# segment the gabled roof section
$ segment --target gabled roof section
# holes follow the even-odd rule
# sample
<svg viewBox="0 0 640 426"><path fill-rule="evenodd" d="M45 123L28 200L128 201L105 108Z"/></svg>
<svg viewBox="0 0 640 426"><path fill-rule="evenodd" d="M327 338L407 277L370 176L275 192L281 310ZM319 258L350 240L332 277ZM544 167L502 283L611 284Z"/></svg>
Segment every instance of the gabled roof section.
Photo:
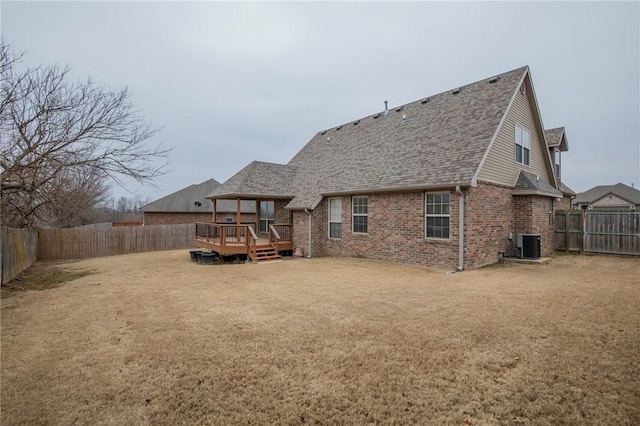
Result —
<svg viewBox="0 0 640 426"><path fill-rule="evenodd" d="M292 185L297 168L284 165L257 161L253 161L248 165L226 181L224 184L209 193L206 198L211 199L238 198L265 198L284 199L294 197Z"/></svg>
<svg viewBox="0 0 640 426"><path fill-rule="evenodd" d="M400 106L319 132L287 165L299 169L295 182L296 196L287 207L293 209L314 208L323 196L344 193L360 193L452 187L456 185L469 186L511 101L528 68L524 67Z"/></svg>
<svg viewBox="0 0 640 426"><path fill-rule="evenodd" d="M563 152L568 151L568 142L566 136L565 127L557 127L559 128L549 129L544 131L546 140L548 147L555 147L559 148Z"/></svg>
<svg viewBox="0 0 640 426"><path fill-rule="evenodd" d="M213 179L198 184L191 185L185 188L146 205L140 208L139 210L146 213L156 212L169 213L207 213L212 212L212 206L211 202L205 199L206 195L220 186L220 183Z"/></svg>
<svg viewBox="0 0 640 426"><path fill-rule="evenodd" d="M515 187L512 191L512 195L539 195L560 198L564 195L561 192L532 173L521 170L517 179Z"/></svg>
<svg viewBox="0 0 640 426"><path fill-rule="evenodd" d="M614 195L636 205L640 205L640 191L634 188L621 183L613 185L605 185L597 186L587 191L577 194L574 200L574 203L592 203L610 194Z"/></svg>

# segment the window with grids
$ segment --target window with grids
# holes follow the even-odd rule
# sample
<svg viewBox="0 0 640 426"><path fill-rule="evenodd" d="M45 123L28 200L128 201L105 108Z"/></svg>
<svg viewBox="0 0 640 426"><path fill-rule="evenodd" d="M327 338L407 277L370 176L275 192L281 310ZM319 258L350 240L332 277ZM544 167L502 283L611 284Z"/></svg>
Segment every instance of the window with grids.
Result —
<svg viewBox="0 0 640 426"><path fill-rule="evenodd" d="M525 165L529 165L530 159L530 135L529 131L520 126L516 125L515 128L515 150L516 162Z"/></svg>
<svg viewBox="0 0 640 426"><path fill-rule="evenodd" d="M427 193L426 196L425 220L426 224L426 238L447 239L449 238L450 214L450 200L449 193Z"/></svg>
<svg viewBox="0 0 640 426"><path fill-rule="evenodd" d="M342 198L330 198L329 201L329 238L341 239L341 214L342 213L341 204Z"/></svg>
<svg viewBox="0 0 640 426"><path fill-rule="evenodd" d="M353 233L368 233L368 197L364 196L359 196L357 197L353 197L352 199Z"/></svg>

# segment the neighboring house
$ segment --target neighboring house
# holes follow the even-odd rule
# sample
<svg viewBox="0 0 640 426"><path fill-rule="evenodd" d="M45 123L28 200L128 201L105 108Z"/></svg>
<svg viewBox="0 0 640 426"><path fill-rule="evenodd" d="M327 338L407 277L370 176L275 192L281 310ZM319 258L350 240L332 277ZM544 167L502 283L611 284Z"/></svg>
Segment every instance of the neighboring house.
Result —
<svg viewBox="0 0 640 426"><path fill-rule="evenodd" d="M286 165L254 161L207 196L216 204L225 199L257 201L256 230L258 237L266 235L273 223L291 223L293 246L303 248L307 256L349 256L389 260L450 269L475 268L496 262L502 255L514 254L519 234L540 235L526 241L540 241L540 254L544 256L554 253L554 211L565 205L572 191L561 185L551 153L568 149L564 129L550 131L548 142L528 66L390 109L383 111L318 132ZM198 237L200 246L216 250L216 242Z"/></svg>
<svg viewBox="0 0 640 426"><path fill-rule="evenodd" d="M620 210L624 211L633 210L640 210L640 191L634 188L621 183L614 185L607 185L597 186L587 191L577 194L572 202L572 208L577 209L610 210Z"/></svg>
<svg viewBox="0 0 640 426"><path fill-rule="evenodd" d="M146 205L139 209L143 214L143 222L145 225L168 224L179 224L213 220L213 209L210 201L204 198L221 185L213 178L199 184L194 184Z"/></svg>

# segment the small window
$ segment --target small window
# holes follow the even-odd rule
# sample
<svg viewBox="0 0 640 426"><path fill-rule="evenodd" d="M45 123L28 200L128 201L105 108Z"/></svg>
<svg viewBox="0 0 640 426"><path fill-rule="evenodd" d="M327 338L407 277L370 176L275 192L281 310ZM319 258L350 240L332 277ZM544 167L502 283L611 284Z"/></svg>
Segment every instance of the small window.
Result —
<svg viewBox="0 0 640 426"><path fill-rule="evenodd" d="M234 214L232 213L227 213L226 216L226 222L230 223L234 222Z"/></svg>
<svg viewBox="0 0 640 426"><path fill-rule="evenodd" d="M342 198L329 198L329 229L329 238L341 239L341 216L342 212L341 205Z"/></svg>
<svg viewBox="0 0 640 426"><path fill-rule="evenodd" d="M515 150L516 162L525 165L529 165L530 161L530 135L529 131L517 125L515 127Z"/></svg>
<svg viewBox="0 0 640 426"><path fill-rule="evenodd" d="M555 170L556 177L559 179L561 178L561 172L560 151L558 148L554 148L554 152Z"/></svg>
<svg viewBox="0 0 640 426"><path fill-rule="evenodd" d="M450 198L449 193L427 193L426 195L425 218L426 238L445 239L449 239L450 214Z"/></svg>
<svg viewBox="0 0 640 426"><path fill-rule="evenodd" d="M364 196L352 197L353 233L368 233L368 197Z"/></svg>

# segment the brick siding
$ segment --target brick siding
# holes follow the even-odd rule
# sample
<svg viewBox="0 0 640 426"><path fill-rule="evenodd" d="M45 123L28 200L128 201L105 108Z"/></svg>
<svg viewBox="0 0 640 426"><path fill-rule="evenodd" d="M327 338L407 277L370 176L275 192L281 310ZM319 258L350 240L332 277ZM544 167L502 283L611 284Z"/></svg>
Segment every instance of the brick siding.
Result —
<svg viewBox="0 0 640 426"><path fill-rule="evenodd" d="M373 194L368 195L368 232L364 234L352 233L351 196L342 197L342 239L328 239L328 198L324 199L312 213L312 256L364 257L452 270L458 266L458 216L459 199L455 191L450 191L450 238L446 240L425 239L424 192ZM541 255L548 256L554 252L554 226L549 224L549 211L551 198L539 196L511 196L512 188L480 181L476 188L464 189L465 197L465 269L474 269L499 261L500 253L516 255L513 246L516 233L532 233L541 235ZM303 211L294 211L293 217L294 246L302 248L308 256L308 214ZM564 204L554 200L554 210ZM513 239L507 238L511 232Z"/></svg>

